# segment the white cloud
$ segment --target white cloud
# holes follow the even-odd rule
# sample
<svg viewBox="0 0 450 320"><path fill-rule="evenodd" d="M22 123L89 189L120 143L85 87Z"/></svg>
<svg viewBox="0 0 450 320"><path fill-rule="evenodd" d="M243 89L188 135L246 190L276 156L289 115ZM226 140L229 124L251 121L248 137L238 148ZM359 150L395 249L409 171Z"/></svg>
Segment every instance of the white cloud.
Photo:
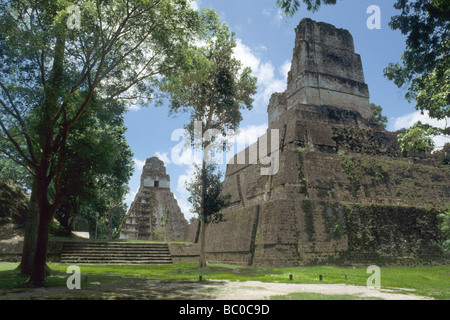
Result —
<svg viewBox="0 0 450 320"><path fill-rule="evenodd" d="M138 111L140 110L140 106L138 104L134 103L130 103L129 105L128 103L127 110L128 111Z"/></svg>
<svg viewBox="0 0 450 320"><path fill-rule="evenodd" d="M137 172L141 172L143 168L143 167L145 164L145 160L143 161L136 158L133 159L136 171Z"/></svg>
<svg viewBox="0 0 450 320"><path fill-rule="evenodd" d="M195 171L195 167L191 164L187 166L187 167L184 173L178 177L176 189L176 193L178 194L177 200L181 210L185 216L185 217L189 222L189 219L195 215L191 210L192 206L188 199L190 194L186 188L186 183L190 181L194 176Z"/></svg>
<svg viewBox="0 0 450 320"><path fill-rule="evenodd" d="M241 39L237 38L236 41L236 46L234 50L234 54L237 59L241 61L245 68L246 67L250 67L253 71L254 72L259 69L260 59L253 54L251 49L243 43Z"/></svg>
<svg viewBox="0 0 450 320"><path fill-rule="evenodd" d="M168 155L167 151L166 153L157 152L156 151L155 156L158 158L162 161L163 161L165 165L170 164L171 162L171 161L168 156Z"/></svg>
<svg viewBox="0 0 450 320"><path fill-rule="evenodd" d="M280 68L279 71L282 77L287 81L288 72L290 71L291 67L291 61L287 60L286 60Z"/></svg>
<svg viewBox="0 0 450 320"><path fill-rule="evenodd" d="M415 124L416 122L421 121L422 123L431 125L435 127L444 128L447 126L446 120L437 120L429 117L428 112L423 113L422 115L421 111L417 111L412 113L404 115L400 117L392 118L390 120L389 130L394 131L399 130L403 128L408 128ZM437 148L443 147L445 144L450 142L450 138L446 136L438 136L433 138L434 141Z"/></svg>
<svg viewBox="0 0 450 320"><path fill-rule="evenodd" d="M134 191L130 190L127 194L124 201L128 206L128 210L130 209L131 205L135 198L139 190L139 187L137 187L136 191Z"/></svg>
<svg viewBox="0 0 450 320"><path fill-rule="evenodd" d="M258 67L257 71L258 82L265 85L269 85L274 78L275 74L273 65L269 62L268 62L259 65L259 69Z"/></svg>
<svg viewBox="0 0 450 320"><path fill-rule="evenodd" d="M286 90L287 76L287 72L290 68L290 62L287 61L278 69L281 75L281 78L277 77L275 73L275 68L272 63L273 62L267 61L263 62L252 49L243 43L241 39L237 38L236 41L236 45L234 53L235 57L242 62L243 66L251 68L254 76L258 78L258 92L255 98L255 103L256 107L265 108L269 101L271 95L276 92L282 92Z"/></svg>
<svg viewBox="0 0 450 320"><path fill-rule="evenodd" d="M390 130L395 131L404 128L408 128L415 124L416 122L420 121L423 123L431 125L437 127L442 128L446 128L446 120L437 120L429 117L426 111L423 115L420 110L412 113L404 115L400 117L392 118L391 119L392 124L390 126Z"/></svg>

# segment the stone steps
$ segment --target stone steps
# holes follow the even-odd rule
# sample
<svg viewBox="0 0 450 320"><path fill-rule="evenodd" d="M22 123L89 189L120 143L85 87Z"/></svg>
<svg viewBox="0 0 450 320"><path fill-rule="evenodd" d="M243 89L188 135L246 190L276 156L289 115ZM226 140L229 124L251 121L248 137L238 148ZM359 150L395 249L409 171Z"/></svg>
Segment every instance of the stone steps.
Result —
<svg viewBox="0 0 450 320"><path fill-rule="evenodd" d="M172 264L172 258L167 244L163 243L129 243L113 242L107 243L85 242L65 242L63 248L61 256L61 263L66 264L131 264Z"/></svg>

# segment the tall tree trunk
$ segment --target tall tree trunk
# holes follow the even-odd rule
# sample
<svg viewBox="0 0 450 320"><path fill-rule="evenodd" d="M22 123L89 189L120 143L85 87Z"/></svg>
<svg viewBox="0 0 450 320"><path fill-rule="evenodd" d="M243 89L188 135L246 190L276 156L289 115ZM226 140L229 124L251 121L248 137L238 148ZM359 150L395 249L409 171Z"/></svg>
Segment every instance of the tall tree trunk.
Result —
<svg viewBox="0 0 450 320"><path fill-rule="evenodd" d="M39 211L37 203L36 190L35 184L33 186L27 213L25 229L24 240L22 252L21 262L18 268L21 274L30 276L33 269L34 256L36 248L38 231L39 219Z"/></svg>
<svg viewBox="0 0 450 320"><path fill-rule="evenodd" d="M47 252L49 236L49 230L51 218L49 218L50 212L50 208L45 208L46 212L40 212L40 218L38 232L38 237L36 249L33 264L33 268L29 282L34 285L41 286L46 282L46 266Z"/></svg>
<svg viewBox="0 0 450 320"><path fill-rule="evenodd" d="M54 204L50 204L48 197L49 185L47 174L49 167L50 154L44 150L41 163L37 170L34 184L36 187L36 196L38 207L39 219L39 223L37 231L37 240L36 249L34 254L33 265L31 276L28 282L33 285L42 286L46 280L47 268L46 264L49 235L50 223L57 208L57 204L61 198L60 196L55 196Z"/></svg>
<svg viewBox="0 0 450 320"><path fill-rule="evenodd" d="M207 264L206 263L206 256L205 252L206 242L205 238L206 232L206 228L207 220L205 208L206 190L206 164L204 160L202 162L202 172L201 176L202 190L201 209L200 222L201 223L200 228L200 249L199 264L199 268L206 268Z"/></svg>
<svg viewBox="0 0 450 320"><path fill-rule="evenodd" d="M207 266L206 259L206 255L205 250L206 244L205 237L206 233L206 229L207 225L205 219L202 217L200 221L201 221L200 232L200 251L199 264L199 268L204 268Z"/></svg>
<svg viewBox="0 0 450 320"><path fill-rule="evenodd" d="M62 83L65 48L65 28L63 24L56 27L56 37L52 68L49 81L45 88L44 111L43 122L40 128L40 147L41 151L34 181L39 218L36 247L33 259L33 266L29 283L40 286L44 284L46 280L46 263L50 224L62 195L59 182L59 175L63 158L67 134L66 127L61 141L59 147L55 149L54 133L56 128L55 126L61 110L58 109L58 95L62 87ZM49 186L52 181L54 178L55 196L53 203L51 204L48 197ZM57 169L53 166L52 157L58 154L59 158L55 160L58 164Z"/></svg>

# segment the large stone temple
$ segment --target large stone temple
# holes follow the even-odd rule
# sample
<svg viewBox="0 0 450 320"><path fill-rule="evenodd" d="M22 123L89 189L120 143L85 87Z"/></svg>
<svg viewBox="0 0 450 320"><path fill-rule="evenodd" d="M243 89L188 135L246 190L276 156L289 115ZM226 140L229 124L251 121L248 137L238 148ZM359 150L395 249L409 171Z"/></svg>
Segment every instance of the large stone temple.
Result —
<svg viewBox="0 0 450 320"><path fill-rule="evenodd" d="M170 189L170 177L166 172L165 164L155 156L146 160L141 176L141 182L140 187L136 196L130 207L129 211L122 226L120 236L121 239L178 241L183 239L187 222L178 205L177 201Z"/></svg>
<svg viewBox="0 0 450 320"><path fill-rule="evenodd" d="M448 167L437 165L433 159L404 156L399 147L396 136L371 119L369 90L364 78L361 57L355 53L353 39L349 32L326 23L303 19L297 27L291 67L286 92L273 94L268 105L268 135L278 129L278 149L270 148L279 158L279 168L274 175L261 175L264 164L228 164L222 192L231 195L231 205L223 211L224 222L208 225L206 237L207 260L249 265L270 266L288 266L322 264L377 263L412 263L433 259L441 255L441 237L437 215L450 200L450 177ZM186 230L185 240L194 243L190 246L172 247L173 256L186 257L198 255L198 244L195 244L198 224L192 223ZM259 147L257 143L242 152L248 158L250 149Z"/></svg>

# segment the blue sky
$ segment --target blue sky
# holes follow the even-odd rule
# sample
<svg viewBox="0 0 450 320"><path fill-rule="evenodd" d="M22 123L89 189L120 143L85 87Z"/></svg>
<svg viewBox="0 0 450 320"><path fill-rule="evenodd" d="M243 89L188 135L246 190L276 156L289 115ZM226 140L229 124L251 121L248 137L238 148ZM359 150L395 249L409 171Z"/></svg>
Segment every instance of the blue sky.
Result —
<svg viewBox="0 0 450 320"><path fill-rule="evenodd" d="M245 66L250 66L258 80L258 92L255 98L253 110L244 112L241 124L242 135L261 135L267 127L267 115L266 110L270 96L275 92L283 92L286 88L286 80L291 61L295 35L294 29L303 18L308 17L314 20L332 24L339 28L347 29L353 35L356 53L361 55L366 83L369 87L371 102L382 106L384 115L389 119L388 130L394 131L403 127L409 127L418 120L433 123L414 109L414 103L408 103L404 98L404 92L383 76L383 69L391 62L398 62L405 48L405 37L398 31L391 30L388 25L390 18L399 12L393 8L394 0L343 0L332 6L324 6L316 13L307 12L303 4L294 17L290 18L284 17L276 5L276 0L197 0L192 3L193 8L214 8L235 33L237 44L235 54ZM172 154L173 148L181 142L171 140L173 131L183 128L189 117L181 114L174 118L168 116L168 104L158 107L152 106L132 109L126 114L125 123L128 129L126 134L127 140L134 154L135 172L129 184L130 191L125 202L130 205L139 187L141 171L146 158L157 156L166 163L167 172L171 178L171 188L187 220L194 215L189 210L188 194L185 188L185 181L189 179L193 169L191 159L184 157L177 160ZM381 10L381 29L370 30L366 23L371 14L367 14L367 8L372 5L377 5ZM443 145L443 140L438 140L437 145Z"/></svg>

